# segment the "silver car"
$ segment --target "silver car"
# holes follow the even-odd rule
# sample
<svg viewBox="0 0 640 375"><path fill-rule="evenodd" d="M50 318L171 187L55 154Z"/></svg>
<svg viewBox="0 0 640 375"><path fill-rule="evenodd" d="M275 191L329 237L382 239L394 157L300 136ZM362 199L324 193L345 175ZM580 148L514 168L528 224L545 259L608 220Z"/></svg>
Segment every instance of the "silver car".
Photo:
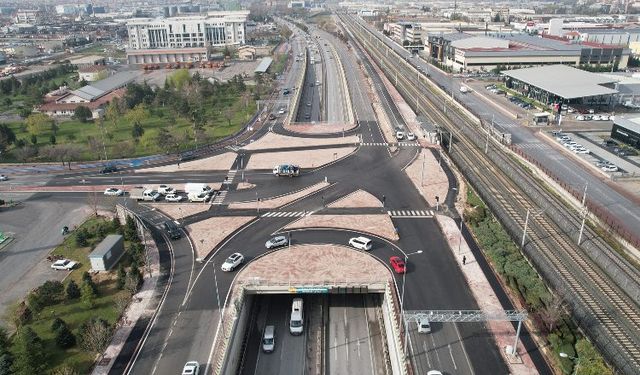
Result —
<svg viewBox="0 0 640 375"><path fill-rule="evenodd" d="M265 243L265 247L268 249L271 249L287 245L288 241L286 237L284 236L277 236L272 238Z"/></svg>

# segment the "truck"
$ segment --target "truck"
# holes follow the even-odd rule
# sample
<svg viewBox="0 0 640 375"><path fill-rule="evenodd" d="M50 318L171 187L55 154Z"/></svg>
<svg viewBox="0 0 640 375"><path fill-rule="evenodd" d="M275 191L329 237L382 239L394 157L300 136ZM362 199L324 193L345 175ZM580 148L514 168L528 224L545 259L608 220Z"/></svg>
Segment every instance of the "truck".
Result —
<svg viewBox="0 0 640 375"><path fill-rule="evenodd" d="M276 176L288 176L290 177L299 176L300 170L299 166L291 164L282 164L280 165L276 165L273 169L273 174Z"/></svg>
<svg viewBox="0 0 640 375"><path fill-rule="evenodd" d="M188 195L191 193L197 193L195 194L204 193L211 194L213 193L213 189L205 183L187 183L186 182L184 191Z"/></svg>
<svg viewBox="0 0 640 375"><path fill-rule="evenodd" d="M142 187L137 187L130 190L129 196L131 199L135 199L139 201L156 201L160 199L161 195L155 190Z"/></svg>

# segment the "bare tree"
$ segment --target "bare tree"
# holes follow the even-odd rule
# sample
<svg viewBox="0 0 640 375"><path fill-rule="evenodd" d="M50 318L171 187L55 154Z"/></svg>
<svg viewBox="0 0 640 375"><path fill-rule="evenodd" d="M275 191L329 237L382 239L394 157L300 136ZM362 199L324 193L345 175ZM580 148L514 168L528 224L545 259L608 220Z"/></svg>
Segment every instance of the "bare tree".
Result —
<svg viewBox="0 0 640 375"><path fill-rule="evenodd" d="M552 332L556 328L558 324L561 320L564 314L564 299L557 294L553 294L552 299L543 307L539 309L537 313L548 332Z"/></svg>
<svg viewBox="0 0 640 375"><path fill-rule="evenodd" d="M92 319L81 327L80 340L82 348L88 351L97 353L102 351L110 341L111 335L111 329L106 321L99 319Z"/></svg>
<svg viewBox="0 0 640 375"><path fill-rule="evenodd" d="M88 194L87 199L87 203L91 209L94 216L98 216L98 208L102 200L102 196L98 194L97 190L94 189Z"/></svg>
<svg viewBox="0 0 640 375"><path fill-rule="evenodd" d="M119 294L115 299L114 303L117 310L119 314L125 313L124 312L128 305L130 301L130 297L126 295L122 294Z"/></svg>

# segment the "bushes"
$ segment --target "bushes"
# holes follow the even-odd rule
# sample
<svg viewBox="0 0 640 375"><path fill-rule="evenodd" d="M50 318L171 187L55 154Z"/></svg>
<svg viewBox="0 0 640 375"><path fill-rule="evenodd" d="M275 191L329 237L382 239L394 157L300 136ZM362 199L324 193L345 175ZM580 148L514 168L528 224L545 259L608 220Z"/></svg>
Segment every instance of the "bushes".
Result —
<svg viewBox="0 0 640 375"><path fill-rule="evenodd" d="M70 280L66 288L66 293L68 301L69 300L71 300L79 298L81 294L80 289L77 284L74 280Z"/></svg>
<svg viewBox="0 0 640 375"><path fill-rule="evenodd" d="M46 281L45 283L31 292L27 298L29 307L34 311L39 312L45 307L58 303L62 298L64 290L63 284L59 281Z"/></svg>

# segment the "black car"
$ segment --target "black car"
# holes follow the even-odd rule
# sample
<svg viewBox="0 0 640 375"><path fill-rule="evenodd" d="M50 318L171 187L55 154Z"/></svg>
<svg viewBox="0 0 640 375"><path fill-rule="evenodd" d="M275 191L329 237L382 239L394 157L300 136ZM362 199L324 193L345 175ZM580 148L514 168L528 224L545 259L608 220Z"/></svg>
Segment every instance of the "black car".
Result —
<svg viewBox="0 0 640 375"><path fill-rule="evenodd" d="M114 165L104 165L100 171L101 174L105 174L112 173L116 172L118 170L116 166Z"/></svg>
<svg viewBox="0 0 640 375"><path fill-rule="evenodd" d="M195 155L194 154L189 152L184 152L186 153L181 154L180 159L181 162L187 161L195 159Z"/></svg>
<svg viewBox="0 0 640 375"><path fill-rule="evenodd" d="M172 221L168 220L167 222L166 220L163 226L167 234L172 240L179 239L183 236L180 230L176 224Z"/></svg>

